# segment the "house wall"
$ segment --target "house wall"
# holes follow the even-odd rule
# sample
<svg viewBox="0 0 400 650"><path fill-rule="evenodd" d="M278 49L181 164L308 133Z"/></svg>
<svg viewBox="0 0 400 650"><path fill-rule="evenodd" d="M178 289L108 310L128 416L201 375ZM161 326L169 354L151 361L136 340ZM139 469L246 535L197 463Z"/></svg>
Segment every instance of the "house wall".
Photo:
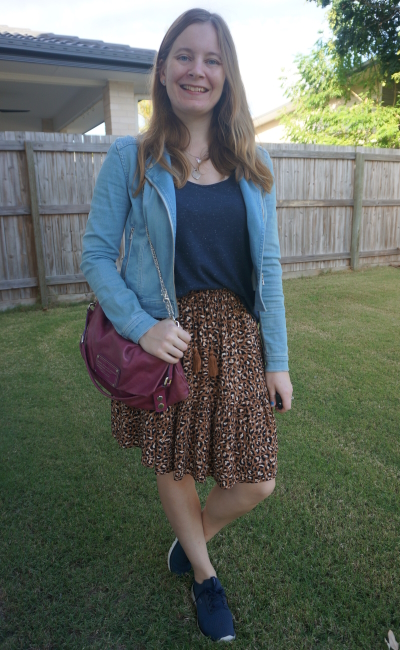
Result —
<svg viewBox="0 0 400 650"><path fill-rule="evenodd" d="M290 139L285 135L285 131L284 126L279 123L279 120L275 120L274 122L271 122L269 126L264 130L256 134L256 142L262 143L263 142L273 143L290 142Z"/></svg>
<svg viewBox="0 0 400 650"><path fill-rule="evenodd" d="M139 131L137 98L135 98L134 87L132 83L112 81L108 81L103 93L103 98L104 118L107 135L137 135Z"/></svg>
<svg viewBox="0 0 400 650"><path fill-rule="evenodd" d="M38 131L42 131L42 120L40 117L34 116L28 113L4 114L0 114L0 132L7 131L15 132L16 131L30 131L34 132Z"/></svg>

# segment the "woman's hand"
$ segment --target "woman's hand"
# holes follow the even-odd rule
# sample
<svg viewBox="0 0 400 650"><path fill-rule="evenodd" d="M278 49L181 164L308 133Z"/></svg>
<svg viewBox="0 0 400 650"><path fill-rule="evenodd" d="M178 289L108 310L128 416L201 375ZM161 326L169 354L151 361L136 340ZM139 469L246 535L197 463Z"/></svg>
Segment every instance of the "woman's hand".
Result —
<svg viewBox="0 0 400 650"><path fill-rule="evenodd" d="M160 321L148 330L138 341L139 345L147 352L170 364L176 364L182 357L187 348L191 338L190 334L175 324L173 320L168 318Z"/></svg>
<svg viewBox="0 0 400 650"><path fill-rule="evenodd" d="M278 413L283 413L291 409L291 401L293 389L288 372L269 372L265 372L267 388L269 393L271 406L276 406L276 399L275 395L277 391L282 399L283 409L276 409Z"/></svg>

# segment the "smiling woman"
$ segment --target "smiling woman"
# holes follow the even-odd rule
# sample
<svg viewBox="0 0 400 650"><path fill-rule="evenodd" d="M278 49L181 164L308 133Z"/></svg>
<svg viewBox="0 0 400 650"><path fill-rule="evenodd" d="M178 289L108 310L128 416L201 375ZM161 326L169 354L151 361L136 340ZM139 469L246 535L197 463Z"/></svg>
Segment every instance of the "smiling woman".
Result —
<svg viewBox="0 0 400 650"><path fill-rule="evenodd" d="M181 362L189 387L189 397L159 412L132 408L119 401L112 401L112 432L121 447L141 447L143 465L154 467L162 506L176 535L168 554L168 567L175 575L194 571L192 595L201 632L216 641L233 641L236 635L225 592L208 555L207 542L225 526L246 513L273 492L277 470L277 440L274 407L277 393L282 397L282 413L290 409L292 389L288 372L287 342L276 212L276 196L271 162L267 152L257 146L231 33L220 16L195 8L178 17L164 37L155 63L152 84L153 111L148 130L136 139L128 137L117 140L110 149L97 180L83 246L82 268L106 315L120 334L168 364ZM216 481L202 512L194 481L203 482L211 475ZM126 245L124 262L119 276L115 264L123 231Z"/></svg>
<svg viewBox="0 0 400 650"><path fill-rule="evenodd" d="M240 73L235 46L229 28L221 17L201 9L193 9L180 16L168 30L161 44L154 68L152 84L153 116L148 129L141 140L138 155L139 183L134 194L138 195L144 184L146 161L149 156L173 175L175 186L181 188L192 174L192 160L198 158L202 161L201 178L196 179L201 185L225 179L234 172L237 182L243 176L247 181L251 180L263 189L269 192L272 186L272 175L268 165L256 151L254 129ZM167 164L164 155L164 146L169 152L172 165Z"/></svg>
<svg viewBox="0 0 400 650"><path fill-rule="evenodd" d="M195 23L186 28L175 41L167 58L160 66L160 80L166 88L173 111L181 119L184 114L186 120L193 112L196 117L209 114L220 99L222 94L225 80L225 75L221 60L221 55L216 31L210 23ZM198 44L197 48L193 50L193 44Z"/></svg>

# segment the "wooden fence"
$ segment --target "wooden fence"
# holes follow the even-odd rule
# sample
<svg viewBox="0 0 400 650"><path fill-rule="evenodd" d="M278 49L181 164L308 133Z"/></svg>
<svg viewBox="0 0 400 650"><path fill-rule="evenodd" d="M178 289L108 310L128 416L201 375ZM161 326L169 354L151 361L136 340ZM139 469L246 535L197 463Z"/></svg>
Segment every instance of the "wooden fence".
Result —
<svg viewBox="0 0 400 650"><path fill-rule="evenodd" d="M400 151L384 149L285 144L263 144L273 159L277 190L278 224L284 277L314 274L328 268L336 270L374 265L400 264Z"/></svg>
<svg viewBox="0 0 400 650"><path fill-rule="evenodd" d="M32 304L39 298L44 306L50 301L77 300L90 297L90 289L80 271L82 241L94 186L105 155L114 137L40 133L22 133L0 132L0 310L18 304ZM400 150L282 144L265 144L273 159L277 188L278 222L284 277L319 273L322 269L331 268L337 270L375 264L400 263Z"/></svg>
<svg viewBox="0 0 400 650"><path fill-rule="evenodd" d="M6 132L0 134L0 243L0 309L19 304L32 304L40 297L42 304L46 305L48 301L77 300L90 297L91 292L80 269L82 242L95 183L104 158L115 136L87 136L67 134Z"/></svg>

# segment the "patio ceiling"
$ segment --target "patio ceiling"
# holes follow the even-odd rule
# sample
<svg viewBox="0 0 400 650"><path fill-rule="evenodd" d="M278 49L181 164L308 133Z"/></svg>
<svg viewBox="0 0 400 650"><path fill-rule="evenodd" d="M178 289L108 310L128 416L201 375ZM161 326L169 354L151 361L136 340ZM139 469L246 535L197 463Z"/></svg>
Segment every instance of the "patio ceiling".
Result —
<svg viewBox="0 0 400 650"><path fill-rule="evenodd" d="M53 131L84 132L104 121L103 100L103 91L109 81L129 82L133 85L135 97L139 99L148 96L149 75L156 51L133 48L126 45L118 45L50 34L42 35L31 32L27 34L16 33L12 28L0 27L0 131L31 130L42 130L42 120L52 120Z"/></svg>

